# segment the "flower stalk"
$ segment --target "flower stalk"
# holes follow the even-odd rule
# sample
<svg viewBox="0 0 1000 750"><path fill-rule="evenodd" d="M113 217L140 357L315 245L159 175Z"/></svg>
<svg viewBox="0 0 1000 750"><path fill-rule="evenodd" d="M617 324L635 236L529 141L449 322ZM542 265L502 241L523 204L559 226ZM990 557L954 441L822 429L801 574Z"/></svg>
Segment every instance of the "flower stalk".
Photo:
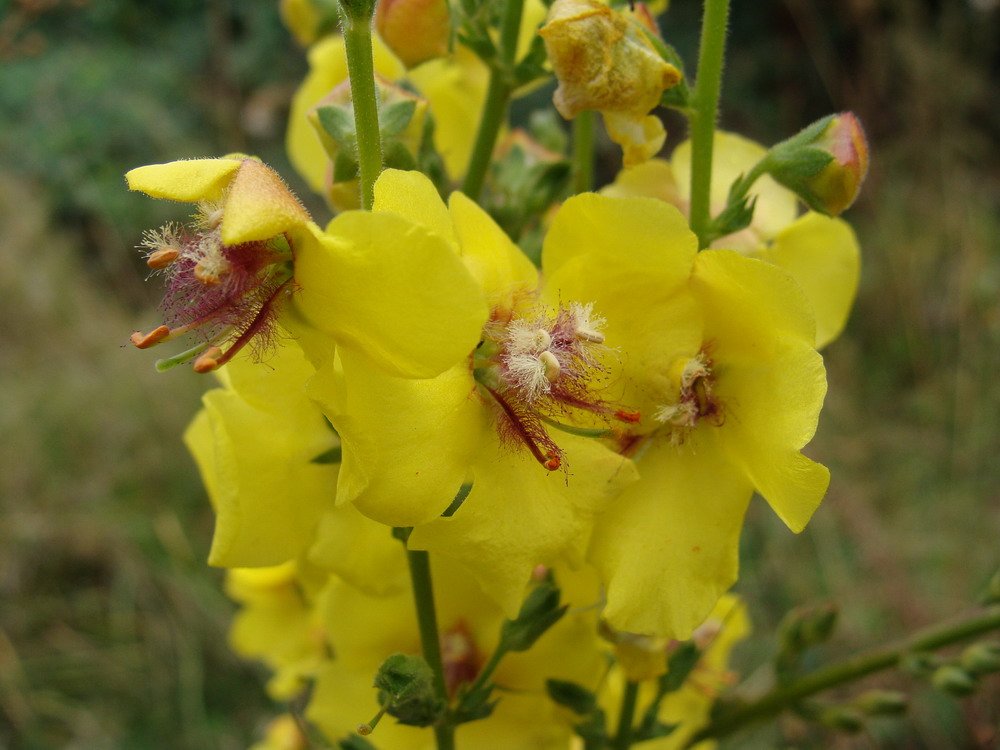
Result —
<svg viewBox="0 0 1000 750"><path fill-rule="evenodd" d="M572 128L573 168L572 189L573 195L593 190L594 180L594 150L595 128L595 112L591 110L580 112L573 121Z"/></svg>
<svg viewBox="0 0 1000 750"><path fill-rule="evenodd" d="M851 683L871 674L896 666L909 654L932 651L1000 628L1000 607L994 607L981 614L956 622L935 625L887 646L873 649L811 673L771 691L750 703L728 711L722 710L711 723L693 735L684 747L689 748L709 739L721 739L745 727L771 718L800 701L822 691L841 685Z"/></svg>
<svg viewBox="0 0 1000 750"><path fill-rule="evenodd" d="M438 698L447 704L448 696L444 674L430 566L429 554L425 551L416 551L407 549L406 553L417 616L423 656L432 671L434 688ZM454 727L445 720L433 726L438 750L455 750Z"/></svg>
<svg viewBox="0 0 1000 750"><path fill-rule="evenodd" d="M467 172L461 190L472 200L478 200L490 163L496 140L507 113L508 105L513 91L514 65L524 0L506 0L503 13L498 58L491 61L490 80L484 107Z"/></svg>
<svg viewBox="0 0 1000 750"><path fill-rule="evenodd" d="M361 205L366 210L371 210L374 202L374 184L383 167L383 159L378 112L378 102L375 84L372 42L373 3L363 2L347 2L341 0L341 13L344 41L346 50L357 141Z"/></svg>
<svg viewBox="0 0 1000 750"><path fill-rule="evenodd" d="M636 707L639 688L639 682L628 680L625 685L616 735L613 740L611 746L613 750L628 750L632 744L632 737L633 721Z"/></svg>
<svg viewBox="0 0 1000 750"><path fill-rule="evenodd" d="M692 147L690 225L699 240L699 248L707 247L711 221L710 208L711 182L714 137L721 86L729 6L729 0L705 0L696 83L690 120L690 126Z"/></svg>

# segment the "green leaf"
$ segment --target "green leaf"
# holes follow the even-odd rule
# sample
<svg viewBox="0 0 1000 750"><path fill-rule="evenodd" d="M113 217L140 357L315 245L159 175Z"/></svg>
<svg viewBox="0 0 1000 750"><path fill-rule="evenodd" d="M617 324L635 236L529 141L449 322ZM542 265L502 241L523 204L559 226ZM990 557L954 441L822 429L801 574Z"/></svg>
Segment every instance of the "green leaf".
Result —
<svg viewBox="0 0 1000 750"><path fill-rule="evenodd" d="M547 580L538 584L527 596L516 619L506 620L502 626L499 649L516 652L526 651L553 625L568 611L568 605L560 606L560 589L554 582Z"/></svg>
<svg viewBox="0 0 1000 750"><path fill-rule="evenodd" d="M333 182L336 183L346 182L357 178L359 173L359 167L358 163L352 154L346 150L339 150L334 160L333 173Z"/></svg>
<svg viewBox="0 0 1000 750"><path fill-rule="evenodd" d="M364 738L355 734L343 738L338 741L337 746L338 750L376 750L376 746Z"/></svg>
<svg viewBox="0 0 1000 750"><path fill-rule="evenodd" d="M597 709L597 698L593 692L582 686L572 682L553 679L547 679L546 688L550 698L559 705L568 708L575 713L581 716L587 716Z"/></svg>

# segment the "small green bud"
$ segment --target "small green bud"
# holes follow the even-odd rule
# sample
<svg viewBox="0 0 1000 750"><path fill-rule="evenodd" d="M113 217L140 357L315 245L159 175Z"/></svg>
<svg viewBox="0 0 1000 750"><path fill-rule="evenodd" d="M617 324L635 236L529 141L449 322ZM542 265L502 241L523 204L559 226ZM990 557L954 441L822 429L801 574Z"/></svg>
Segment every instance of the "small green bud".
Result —
<svg viewBox="0 0 1000 750"><path fill-rule="evenodd" d="M341 739L337 743L337 750L375 750L375 746L364 738L357 735L350 735Z"/></svg>
<svg viewBox="0 0 1000 750"><path fill-rule="evenodd" d="M507 651L526 651L554 624L563 616L568 609L568 605L560 606L560 589L552 581L544 580L533 589L525 600L516 619L505 621L501 630L500 647Z"/></svg>
<svg viewBox="0 0 1000 750"><path fill-rule="evenodd" d="M387 707L387 712L401 723L414 726L428 726L434 724L444 711L445 705L436 697L433 685L433 674L428 664L420 657L401 654L396 654L387 658L380 667L375 679L374 686L379 689L379 699L381 704Z"/></svg>
<svg viewBox="0 0 1000 750"><path fill-rule="evenodd" d="M823 709L817 717L818 721L824 725L837 730L852 733L860 732L865 727L865 716L861 711L852 706L835 706Z"/></svg>
<svg viewBox="0 0 1000 750"><path fill-rule="evenodd" d="M977 682L974 676L964 669L955 665L945 665L938 668L934 673L931 679L935 687L956 697L963 697L975 693Z"/></svg>
<svg viewBox="0 0 1000 750"><path fill-rule="evenodd" d="M575 683L550 678L546 683L546 689L551 699L556 703L569 709L578 715L583 716L587 715L594 711L597 707L596 695L591 691Z"/></svg>
<svg viewBox="0 0 1000 750"><path fill-rule="evenodd" d="M940 665L940 660L932 654L920 652L907 654L900 660L900 667L903 671L916 677L929 678L932 674Z"/></svg>
<svg viewBox="0 0 1000 750"><path fill-rule="evenodd" d="M978 676L1000 671L1000 643L994 642L982 642L971 645L963 651L959 660L960 666L972 674Z"/></svg>
<svg viewBox="0 0 1000 750"><path fill-rule="evenodd" d="M870 716L879 716L898 715L906 712L909 706L909 699L905 694L898 691L878 690L871 690L862 694L851 703L857 709Z"/></svg>
<svg viewBox="0 0 1000 750"><path fill-rule="evenodd" d="M1000 604L1000 571L997 571L992 577L985 590L980 597L980 603L984 606L990 606Z"/></svg>

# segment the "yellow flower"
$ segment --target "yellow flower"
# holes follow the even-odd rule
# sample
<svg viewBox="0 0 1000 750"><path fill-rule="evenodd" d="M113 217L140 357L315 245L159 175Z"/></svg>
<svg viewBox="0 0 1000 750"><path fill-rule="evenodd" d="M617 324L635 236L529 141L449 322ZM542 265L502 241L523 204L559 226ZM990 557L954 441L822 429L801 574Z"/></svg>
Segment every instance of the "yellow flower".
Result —
<svg viewBox="0 0 1000 750"><path fill-rule="evenodd" d="M591 611L567 615L545 633L528 652L506 654L493 676L499 703L490 718L461 725L456 730L456 746L488 750L530 749L542 750L567 748L570 729L557 719L557 708L546 698L545 679L552 678L584 683L595 683L604 669L603 647L595 633L595 614ZM323 602L322 616L337 658L326 663L317 679L307 715L333 742L375 715L379 707L372 679L380 664L390 653L419 654L420 642L414 618L412 596L406 591L395 596L374 598L342 584L332 583ZM453 698L462 684L473 682L496 646L504 614L463 571L432 557L435 596L447 687ZM379 747L401 750L431 750L434 746L433 734L428 730L396 723L388 716L379 723L370 739Z"/></svg>
<svg viewBox="0 0 1000 750"><path fill-rule="evenodd" d="M816 318L816 344L821 349L841 334L857 291L860 272L860 253L856 236L848 223L812 212L798 217L798 202L795 194L765 175L758 180L750 191L757 199L753 220L748 229L712 242L712 248L726 248L776 264L792 274L810 299ZM617 197L640 196L656 197L673 204L686 213L689 207L690 171L690 141L677 147L670 162L657 159L621 172L612 185L601 192ZM717 131L714 148L711 204L714 215L725 207L729 187L740 175L749 171L766 153L765 147L734 134Z"/></svg>
<svg viewBox="0 0 1000 750"><path fill-rule="evenodd" d="M605 350L596 315L583 301L540 297L536 269L481 209L461 194L453 194L447 207L423 175L388 170L376 182L373 218L401 228L378 239L382 253L415 253L413 235L432 237L463 259L479 286L479 306L491 312L482 318L476 340L464 343L466 355L438 377L421 380L385 376L366 358L344 349L319 369L308 388L343 438L343 461L338 487L338 504L353 503L365 515L392 526L419 526L410 537L411 547L436 551L467 564L511 616L516 612L534 566L581 557L593 515L635 476L631 464L590 438L562 433L552 422L581 421L586 427L625 423L637 417L604 400L599 386L607 373L593 364L594 354ZM425 324L426 311L417 308L396 322L416 335ZM466 483L472 490L454 515L440 518Z"/></svg>
<svg viewBox="0 0 1000 750"><path fill-rule="evenodd" d="M700 659L679 690L669 693L660 705L659 721L667 725L675 725L675 729L667 736L643 743L641 747L651 750L681 750L696 731L706 725L715 702L720 693L733 682L733 676L728 667L729 655L735 644L746 638L750 629L745 605L734 595L724 595L716 605L706 621L697 628L691 639L701 652ZM621 646L617 648L619 663L609 676L608 686L601 695L601 703L607 713L610 726L616 726L625 677L630 680L650 679L649 676L630 674L621 662ZM647 682L640 687L636 716L642 716L645 708L655 696L655 683ZM665 663L667 657L683 643L672 641L647 652L645 659L658 659ZM715 745L707 742L693 746L698 750L707 750Z"/></svg>
<svg viewBox="0 0 1000 750"><path fill-rule="evenodd" d="M487 312L477 285L448 245L415 227L402 226L395 217L356 211L340 215L322 232L275 173L256 160L244 156L174 162L137 168L126 174L131 189L175 201L198 202L199 212L190 226L170 225L147 235L148 263L167 275L166 324L147 334L133 334L132 341L141 349L191 333L202 339L194 348L164 363L168 366L194 358L197 372L217 370L250 343L258 359L267 354L278 334L274 323L288 320L293 306L314 328L345 347L357 349L388 372L405 377L430 377L447 369L474 345ZM404 324L414 310L420 310L423 326L409 330ZM397 241L400 232L406 233L407 245Z"/></svg>
<svg viewBox="0 0 1000 750"><path fill-rule="evenodd" d="M737 538L752 491L757 490L792 530L800 532L825 493L829 472L798 452L813 436L826 388L823 361L814 348L814 323L808 303L795 281L778 267L722 249L696 253L696 241L678 210L654 199L617 199L587 194L569 199L557 215L544 244L543 260L552 288L566 298L590 298L607 319L606 335L629 354L622 359L623 398L643 415L633 434L619 442L622 452L635 457L641 480L628 488L597 519L588 555L601 571L608 590L605 616L616 630L686 639L737 576Z"/></svg>
<svg viewBox="0 0 1000 750"><path fill-rule="evenodd" d="M559 83L554 99L555 106L565 118L572 119L583 110L597 110L603 114L609 135L623 147L625 166L639 164L653 156L663 145L666 133L659 119L648 114L659 104L663 91L678 84L682 78L680 72L664 60L624 12L613 10L598 0L556 0L550 8L547 24L537 32L544 38L548 55Z"/></svg>

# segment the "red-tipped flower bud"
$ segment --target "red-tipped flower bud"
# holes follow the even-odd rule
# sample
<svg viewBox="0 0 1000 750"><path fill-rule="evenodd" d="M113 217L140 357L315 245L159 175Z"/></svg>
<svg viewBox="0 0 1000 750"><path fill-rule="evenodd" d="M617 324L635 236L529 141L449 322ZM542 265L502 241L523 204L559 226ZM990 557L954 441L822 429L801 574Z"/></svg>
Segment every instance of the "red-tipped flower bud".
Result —
<svg viewBox="0 0 1000 750"><path fill-rule="evenodd" d="M837 216L853 204L867 175L869 161L867 140L859 119L852 113L846 112L821 119L791 138L773 147L766 157L766 171L777 181L795 192L812 209L829 216Z"/></svg>
<svg viewBox="0 0 1000 750"><path fill-rule="evenodd" d="M447 54L451 27L450 13L447 0L379 0L375 14L375 26L381 38L409 69L424 62Z"/></svg>

